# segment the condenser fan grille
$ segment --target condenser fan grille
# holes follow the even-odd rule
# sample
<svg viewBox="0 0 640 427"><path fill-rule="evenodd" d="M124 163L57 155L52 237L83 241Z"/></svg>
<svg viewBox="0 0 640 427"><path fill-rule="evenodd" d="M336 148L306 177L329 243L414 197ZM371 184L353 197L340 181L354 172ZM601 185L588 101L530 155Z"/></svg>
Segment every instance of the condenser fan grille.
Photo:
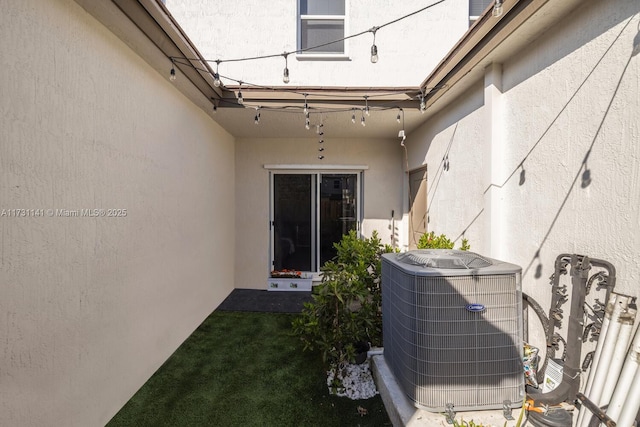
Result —
<svg viewBox="0 0 640 427"><path fill-rule="evenodd" d="M402 263L431 268L446 269L473 269L484 268L493 265L491 261L475 253L461 250L415 250L398 255L397 261Z"/></svg>

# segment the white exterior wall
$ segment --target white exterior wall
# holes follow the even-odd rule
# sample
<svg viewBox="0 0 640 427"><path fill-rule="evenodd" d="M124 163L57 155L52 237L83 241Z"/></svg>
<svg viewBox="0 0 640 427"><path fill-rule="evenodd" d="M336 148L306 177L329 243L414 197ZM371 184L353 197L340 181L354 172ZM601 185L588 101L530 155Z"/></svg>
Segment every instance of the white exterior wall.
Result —
<svg viewBox="0 0 640 427"><path fill-rule="evenodd" d="M325 168L329 165L355 165L368 166L364 173L364 196L362 234L368 238L375 229L384 243L391 243L392 209L398 221L401 217L402 197L401 149L397 140L325 139L326 158L321 161L317 159L317 139L238 139L236 143L236 176L235 180L236 202L236 258L235 275L237 288L266 289L268 276L271 269L269 255L270 239L269 222L269 170L265 169L264 165L303 165L311 167Z"/></svg>
<svg viewBox="0 0 640 427"><path fill-rule="evenodd" d="M444 3L378 30L376 39L380 60L375 64L370 63L370 51L374 36L370 33L345 41L346 58L311 60L301 55L290 55L288 59L291 80L288 86L347 86L358 87L419 85L469 27L468 0L449 0ZM230 2L211 0L166 0L166 6L207 60L223 60L281 54L297 50L297 0L274 0L267 3L257 0L245 0ZM428 4L420 0L393 2L386 0L346 0L346 36L369 30L423 8ZM221 75L249 83L273 86L284 86L282 75L285 64L284 57L238 62L221 63L219 71ZM222 79L224 83L234 85L238 83Z"/></svg>
<svg viewBox="0 0 640 427"><path fill-rule="evenodd" d="M503 64L485 69L485 78L408 138L412 168L427 163L429 170L430 229L455 238L464 232L474 251L522 265L524 290L546 307L550 299L549 277L553 272L555 258L562 253L576 253L611 261L617 269L617 292L639 297L640 264L636 261L640 250L640 61L638 42L639 8L636 0L621 1L587 1L560 23ZM449 153L450 171L437 173L455 128L455 135ZM501 68L502 73L497 94L489 85ZM537 335L533 340L544 347L543 338Z"/></svg>
<svg viewBox="0 0 640 427"><path fill-rule="evenodd" d="M0 426L103 426L233 288L234 271L225 267L234 263L234 139L110 32L73 1L1 1L0 30L3 48L0 63L4 78L0 80L0 209L43 209L44 216L15 217L9 212L0 218ZM126 217L51 217L47 209L126 209Z"/></svg>

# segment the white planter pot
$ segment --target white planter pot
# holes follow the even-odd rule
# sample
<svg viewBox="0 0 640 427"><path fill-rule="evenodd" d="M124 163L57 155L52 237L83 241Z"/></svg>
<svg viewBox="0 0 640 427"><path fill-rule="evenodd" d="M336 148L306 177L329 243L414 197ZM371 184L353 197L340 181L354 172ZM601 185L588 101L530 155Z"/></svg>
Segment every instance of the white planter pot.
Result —
<svg viewBox="0 0 640 427"><path fill-rule="evenodd" d="M311 291L312 285L312 278L268 278L268 291Z"/></svg>

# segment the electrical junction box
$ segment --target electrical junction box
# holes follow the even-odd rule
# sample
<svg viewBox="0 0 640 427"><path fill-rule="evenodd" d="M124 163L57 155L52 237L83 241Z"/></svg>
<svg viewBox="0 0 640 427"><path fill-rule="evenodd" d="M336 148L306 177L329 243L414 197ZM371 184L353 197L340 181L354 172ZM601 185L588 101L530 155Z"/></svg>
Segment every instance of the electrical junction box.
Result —
<svg viewBox="0 0 640 427"><path fill-rule="evenodd" d="M560 359L550 359L547 365L544 377L542 391L543 393L547 393L553 390L562 382L563 374L563 366L564 362Z"/></svg>

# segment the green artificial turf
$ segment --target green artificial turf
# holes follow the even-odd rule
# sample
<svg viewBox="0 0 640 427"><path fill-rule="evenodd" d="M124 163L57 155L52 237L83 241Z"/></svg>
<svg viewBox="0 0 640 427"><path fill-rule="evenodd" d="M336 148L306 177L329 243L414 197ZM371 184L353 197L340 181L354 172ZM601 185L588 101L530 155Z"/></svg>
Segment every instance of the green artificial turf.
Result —
<svg viewBox="0 0 640 427"><path fill-rule="evenodd" d="M213 312L114 417L107 426L322 426L391 426L379 394L372 399L357 401L329 395L326 386L326 375L319 355L302 351L298 339L291 334L291 323L295 315L289 314L222 312ZM359 406L367 410L367 415L361 415L358 410Z"/></svg>

